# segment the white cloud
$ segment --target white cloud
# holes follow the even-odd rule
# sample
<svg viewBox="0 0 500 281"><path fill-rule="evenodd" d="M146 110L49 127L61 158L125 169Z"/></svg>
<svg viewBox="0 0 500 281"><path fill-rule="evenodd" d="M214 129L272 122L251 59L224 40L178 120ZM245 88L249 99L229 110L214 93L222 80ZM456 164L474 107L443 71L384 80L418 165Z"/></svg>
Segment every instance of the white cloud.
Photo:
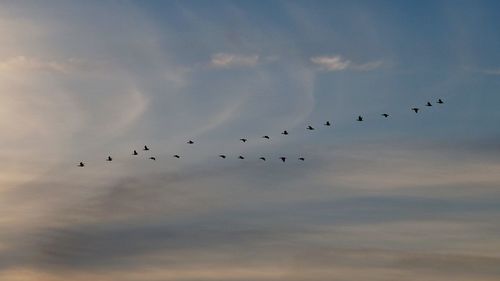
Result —
<svg viewBox="0 0 500 281"><path fill-rule="evenodd" d="M10 57L1 61L0 62L0 72L30 71L44 71L60 73L67 73L75 71L79 71L92 70L103 66L103 63L99 64L80 59L72 58L67 59L63 60L44 60L34 57L19 56Z"/></svg>
<svg viewBox="0 0 500 281"><path fill-rule="evenodd" d="M333 56L319 56L310 58L311 62L319 66L320 70L329 71L340 71L344 70L349 69L357 71L370 71L378 68L382 66L384 62L380 60L379 61L375 61L359 64L346 59L339 55Z"/></svg>
<svg viewBox="0 0 500 281"><path fill-rule="evenodd" d="M346 69L352 63L348 60L346 60L342 58L343 57L336 55L338 56L326 56L312 57L311 60L314 64L319 65L323 70L332 71L337 71Z"/></svg>
<svg viewBox="0 0 500 281"><path fill-rule="evenodd" d="M241 55L225 53L218 53L211 56L211 65L215 67L227 68L230 67L248 67L257 65L259 61L259 55Z"/></svg>

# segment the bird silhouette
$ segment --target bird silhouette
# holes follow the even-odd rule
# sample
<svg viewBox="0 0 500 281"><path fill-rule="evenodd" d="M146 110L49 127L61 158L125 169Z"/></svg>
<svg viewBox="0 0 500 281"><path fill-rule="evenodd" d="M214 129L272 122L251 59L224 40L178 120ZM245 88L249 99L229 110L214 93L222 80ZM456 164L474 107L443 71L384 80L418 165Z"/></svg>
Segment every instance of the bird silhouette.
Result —
<svg viewBox="0 0 500 281"><path fill-rule="evenodd" d="M306 158L302 157L297 158L302 161L305 161L305 159Z"/></svg>
<svg viewBox="0 0 500 281"><path fill-rule="evenodd" d="M138 155L137 151L135 149L133 152L133 155Z"/></svg>
<svg viewBox="0 0 500 281"><path fill-rule="evenodd" d="M386 118L389 117L389 114L385 113L380 115L382 115L382 116Z"/></svg>
<svg viewBox="0 0 500 281"><path fill-rule="evenodd" d="M309 130L314 130L314 128L313 127L309 125L306 129Z"/></svg>
<svg viewBox="0 0 500 281"><path fill-rule="evenodd" d="M444 103L442 99L438 99L437 103L439 104L443 104Z"/></svg>
<svg viewBox="0 0 500 281"><path fill-rule="evenodd" d="M241 138L240 141L242 141L244 143L248 140L245 138Z"/></svg>
<svg viewBox="0 0 500 281"><path fill-rule="evenodd" d="M145 144L143 150L146 151L150 150L149 149Z"/></svg>
<svg viewBox="0 0 500 281"><path fill-rule="evenodd" d="M240 155L238 158L241 159L246 159L244 157Z"/></svg>
<svg viewBox="0 0 500 281"><path fill-rule="evenodd" d="M328 121L326 121L324 125L327 126L331 126L331 123Z"/></svg>
<svg viewBox="0 0 500 281"><path fill-rule="evenodd" d="M430 107L431 106L433 105L429 102L427 102L426 106Z"/></svg>
<svg viewBox="0 0 500 281"><path fill-rule="evenodd" d="M266 159L267 158L263 157L258 158L263 161L266 161Z"/></svg>
<svg viewBox="0 0 500 281"><path fill-rule="evenodd" d="M190 140L186 143L191 144L195 143L191 140Z"/></svg>
<svg viewBox="0 0 500 281"><path fill-rule="evenodd" d="M179 159L180 157L180 156L176 154L172 156L176 158Z"/></svg>
<svg viewBox="0 0 500 281"><path fill-rule="evenodd" d="M420 108L411 108L411 110L412 110L416 113L418 113L419 109Z"/></svg>
<svg viewBox="0 0 500 281"><path fill-rule="evenodd" d="M284 162L286 161L286 157L281 157L279 158L283 161L281 162Z"/></svg>
<svg viewBox="0 0 500 281"><path fill-rule="evenodd" d="M113 160L111 156L108 156L107 160L105 161L112 161Z"/></svg>
<svg viewBox="0 0 500 281"><path fill-rule="evenodd" d="M286 135L290 134L285 130L280 134Z"/></svg>
<svg viewBox="0 0 500 281"><path fill-rule="evenodd" d="M222 155L219 155L220 158L225 159L226 159L226 155L220 154Z"/></svg>
<svg viewBox="0 0 500 281"><path fill-rule="evenodd" d="M270 139L270 137L266 135L265 135L261 138Z"/></svg>
<svg viewBox="0 0 500 281"><path fill-rule="evenodd" d="M154 161L156 161L156 157L150 157L148 158Z"/></svg>
<svg viewBox="0 0 500 281"><path fill-rule="evenodd" d="M358 116L357 121L361 121L359 122L363 121L363 117L362 116Z"/></svg>
<svg viewBox="0 0 500 281"><path fill-rule="evenodd" d="M81 162L77 165L80 167L84 167L86 165L82 162Z"/></svg>

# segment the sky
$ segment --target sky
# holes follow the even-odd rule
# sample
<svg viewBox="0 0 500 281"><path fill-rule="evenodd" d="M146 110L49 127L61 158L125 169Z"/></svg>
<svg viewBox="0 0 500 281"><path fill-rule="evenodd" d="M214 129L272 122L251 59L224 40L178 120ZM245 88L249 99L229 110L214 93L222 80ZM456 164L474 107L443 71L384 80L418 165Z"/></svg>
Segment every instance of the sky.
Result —
<svg viewBox="0 0 500 281"><path fill-rule="evenodd" d="M500 279L500 109L500 3L496 1L46 1L0 1L0 280L23 281L95 280L100 281L279 281L374 280L487 281ZM411 111L412 106L423 109L417 114ZM110 154L114 162L104 161Z"/></svg>

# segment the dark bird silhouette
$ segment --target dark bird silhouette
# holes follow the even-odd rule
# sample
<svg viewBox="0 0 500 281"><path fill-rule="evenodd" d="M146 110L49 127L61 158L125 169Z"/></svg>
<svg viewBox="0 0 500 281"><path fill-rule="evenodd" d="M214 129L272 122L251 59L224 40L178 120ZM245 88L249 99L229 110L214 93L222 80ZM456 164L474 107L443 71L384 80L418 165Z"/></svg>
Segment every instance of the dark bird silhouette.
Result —
<svg viewBox="0 0 500 281"><path fill-rule="evenodd" d="M431 106L433 105L429 102L427 102L426 106L430 107Z"/></svg>
<svg viewBox="0 0 500 281"><path fill-rule="evenodd" d="M327 122L323 125L327 126L331 126L331 123L329 121L325 121Z"/></svg>
<svg viewBox="0 0 500 281"><path fill-rule="evenodd" d="M246 138L242 138L239 140L245 143L247 140Z"/></svg>
<svg viewBox="0 0 500 281"><path fill-rule="evenodd" d="M444 103L442 99L438 99L437 103L439 104L443 104Z"/></svg>
<svg viewBox="0 0 500 281"><path fill-rule="evenodd" d="M411 110L412 110L416 113L418 113L419 109L420 108L411 108Z"/></svg>
<svg viewBox="0 0 500 281"><path fill-rule="evenodd" d="M290 134L285 130L280 134L286 135Z"/></svg>
<svg viewBox="0 0 500 281"><path fill-rule="evenodd" d="M313 127L309 125L306 129L309 130L314 130L314 128Z"/></svg>
<svg viewBox="0 0 500 281"><path fill-rule="evenodd" d="M284 162L286 161L286 157L281 157L279 158L283 161L281 162Z"/></svg>
<svg viewBox="0 0 500 281"><path fill-rule="evenodd" d="M302 157L297 158L302 161L305 161L305 159L306 158Z"/></svg>
<svg viewBox="0 0 500 281"><path fill-rule="evenodd" d="M191 144L195 143L191 140L190 140L186 143Z"/></svg>
<svg viewBox="0 0 500 281"><path fill-rule="evenodd" d="M382 116L386 118L389 117L389 114L385 113L380 115L382 115Z"/></svg>
<svg viewBox="0 0 500 281"><path fill-rule="evenodd" d="M148 151L150 149L145 145L143 149L144 151Z"/></svg>
<svg viewBox="0 0 500 281"><path fill-rule="evenodd" d="M77 165L80 167L84 167L86 165L82 162L81 162Z"/></svg>
<svg viewBox="0 0 500 281"><path fill-rule="evenodd" d="M148 158L154 161L156 161L156 157L150 157Z"/></svg>
<svg viewBox="0 0 500 281"><path fill-rule="evenodd" d="M357 121L361 121L359 122L363 121L363 117L362 116L358 116Z"/></svg>
<svg viewBox="0 0 500 281"><path fill-rule="evenodd" d="M133 155L138 155L137 151L135 149L133 152Z"/></svg>
<svg viewBox="0 0 500 281"><path fill-rule="evenodd" d="M112 161L113 160L111 156L108 156L107 160L105 161Z"/></svg>
<svg viewBox="0 0 500 281"><path fill-rule="evenodd" d="M176 154L172 156L176 158L179 159L180 157L180 156Z"/></svg>
<svg viewBox="0 0 500 281"><path fill-rule="evenodd" d="M261 138L270 139L270 137L266 135Z"/></svg>
<svg viewBox="0 0 500 281"><path fill-rule="evenodd" d="M219 155L220 158L225 159L226 159L226 155L221 155L223 154Z"/></svg>
<svg viewBox="0 0 500 281"><path fill-rule="evenodd" d="M263 157L258 158L263 161L266 161L266 159L267 158Z"/></svg>
<svg viewBox="0 0 500 281"><path fill-rule="evenodd" d="M241 159L246 159L244 157L240 155L238 158Z"/></svg>

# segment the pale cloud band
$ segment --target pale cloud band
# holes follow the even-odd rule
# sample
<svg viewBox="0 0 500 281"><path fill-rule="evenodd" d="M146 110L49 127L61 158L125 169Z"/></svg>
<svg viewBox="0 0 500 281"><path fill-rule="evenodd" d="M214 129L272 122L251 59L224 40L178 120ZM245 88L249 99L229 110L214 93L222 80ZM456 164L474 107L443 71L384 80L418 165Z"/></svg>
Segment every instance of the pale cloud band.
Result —
<svg viewBox="0 0 500 281"><path fill-rule="evenodd" d="M320 70L329 71L340 71L348 69L358 71L369 71L374 70L383 66L384 62L380 60L378 61L373 61L365 63L360 63L362 64L355 63L350 60L346 59L339 55L335 55L333 56L321 56L311 57L310 60L312 63L318 66Z"/></svg>

